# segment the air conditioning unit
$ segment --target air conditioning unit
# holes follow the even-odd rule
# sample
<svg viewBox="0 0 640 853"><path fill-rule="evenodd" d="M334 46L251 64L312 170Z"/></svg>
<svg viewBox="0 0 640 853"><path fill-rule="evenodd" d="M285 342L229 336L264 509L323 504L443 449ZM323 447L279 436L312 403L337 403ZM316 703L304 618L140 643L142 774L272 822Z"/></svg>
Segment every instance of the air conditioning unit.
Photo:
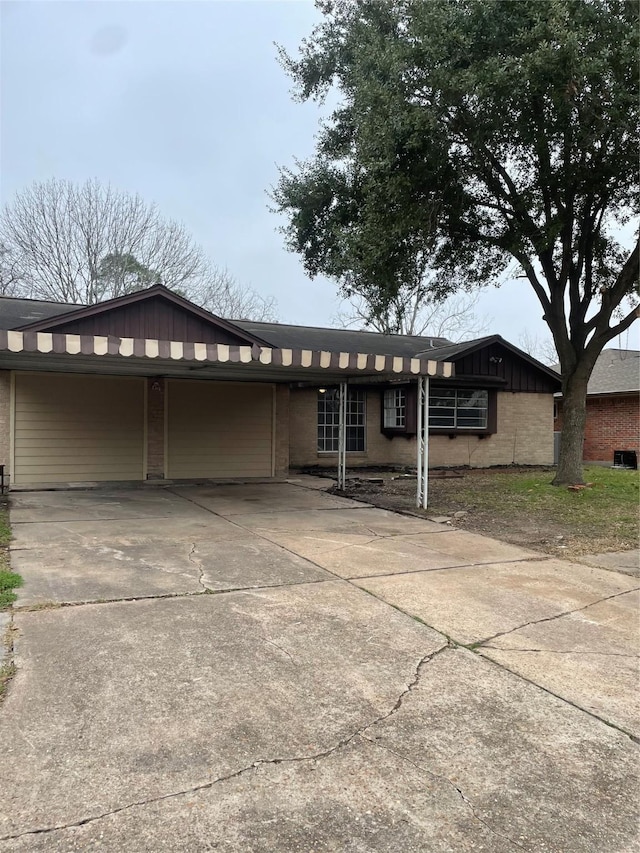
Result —
<svg viewBox="0 0 640 853"><path fill-rule="evenodd" d="M618 468L632 469L637 470L638 465L637 462L637 455L636 451L626 450L614 450L614 456L613 467Z"/></svg>

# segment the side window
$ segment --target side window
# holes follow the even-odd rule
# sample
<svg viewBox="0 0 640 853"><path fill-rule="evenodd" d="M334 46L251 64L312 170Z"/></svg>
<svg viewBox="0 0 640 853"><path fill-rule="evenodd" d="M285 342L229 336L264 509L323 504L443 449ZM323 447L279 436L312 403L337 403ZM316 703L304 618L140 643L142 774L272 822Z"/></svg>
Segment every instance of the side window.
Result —
<svg viewBox="0 0 640 853"><path fill-rule="evenodd" d="M430 428L440 429L485 431L489 429L489 391L480 389L460 389L434 388L429 397L429 424Z"/></svg>
<svg viewBox="0 0 640 853"><path fill-rule="evenodd" d="M388 389L384 391L383 402L383 426L386 428L406 428L406 393L405 389Z"/></svg>

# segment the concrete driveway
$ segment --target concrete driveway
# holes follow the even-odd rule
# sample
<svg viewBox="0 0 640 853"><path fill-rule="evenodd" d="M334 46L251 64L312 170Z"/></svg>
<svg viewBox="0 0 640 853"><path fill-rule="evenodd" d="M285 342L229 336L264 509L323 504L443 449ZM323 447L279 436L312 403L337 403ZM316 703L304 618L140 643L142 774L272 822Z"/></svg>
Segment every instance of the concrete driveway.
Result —
<svg viewBox="0 0 640 853"><path fill-rule="evenodd" d="M146 489L25 493L12 495L13 566L26 579L11 621L17 672L0 707L0 849L10 851L328 851L464 851L556 853L638 850L638 579L612 571L553 560L500 542L325 494L321 482L303 478L292 483Z"/></svg>

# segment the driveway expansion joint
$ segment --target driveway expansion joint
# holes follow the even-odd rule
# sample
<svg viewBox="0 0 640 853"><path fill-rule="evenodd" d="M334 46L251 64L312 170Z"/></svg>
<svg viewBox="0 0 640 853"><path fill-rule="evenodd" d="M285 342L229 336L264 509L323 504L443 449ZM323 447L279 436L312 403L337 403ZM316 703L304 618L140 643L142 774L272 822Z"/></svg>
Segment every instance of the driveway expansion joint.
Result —
<svg viewBox="0 0 640 853"><path fill-rule="evenodd" d="M488 645L481 645L481 650L488 649L496 651L538 653L575 655L584 656L610 656L636 659L640 659L640 655L609 652L590 651L583 649L578 649L562 650L546 648L542 649L492 646Z"/></svg>
<svg viewBox="0 0 640 853"><path fill-rule="evenodd" d="M374 580L380 578L391 578L404 575L446 571L458 569L469 569L516 564L532 562L542 562L547 558L541 557L531 557L529 558L523 558L504 560L493 560L481 563L463 563L450 566L446 566L418 569L411 569L386 573L383 574L355 576L349 578L350 581L363 580ZM360 543L343 546L346 547L357 547ZM340 549L330 552L335 553Z"/></svg>
<svg viewBox="0 0 640 853"><path fill-rule="evenodd" d="M418 686L424 669L430 661L453 646L448 643L422 657L418 662L411 680L402 691L391 709L340 740L333 746L311 755L265 759L257 759L247 766L209 781L185 789L132 802L108 811L64 824L28 830L23 832L0 836L0 842L15 840L29 836L49 834L53 832L82 827L86 825L137 807L141 807L210 789L219 784L238 778L263 766L312 762L325 759L346 746L359 737L371 743L376 743L363 736L365 732L391 717L399 711L408 695Z"/></svg>
<svg viewBox="0 0 640 853"><path fill-rule="evenodd" d="M635 587L630 589L624 590L596 600L580 607L536 620L524 623L506 631L497 633L480 641L470 644L469 648L474 649L481 649L488 643L494 640L511 634L523 629L531 626L556 620L575 613L581 612L604 602L635 592L640 591L640 587Z"/></svg>
<svg viewBox="0 0 640 853"><path fill-rule="evenodd" d="M471 651L480 656L484 660L492 664L516 677L547 694L594 719L612 729L624 735L636 745L640 745L640 736L634 734L616 723L610 721L591 710L579 704L530 678L489 656L483 654L484 647L468 648Z"/></svg>
<svg viewBox="0 0 640 853"><path fill-rule="evenodd" d="M80 607L95 605L109 605L123 603L129 603L197 597L205 595L220 596L232 593L257 591L331 582L336 582L334 577L295 581L290 581L274 584L264 584L245 587L233 587L222 589L215 589L207 587L199 590L171 593L161 593L153 595L138 595L126 597L102 599L90 599L79 601L69 601L61 602L51 601L21 605L15 605L12 610L16 613L24 613Z"/></svg>

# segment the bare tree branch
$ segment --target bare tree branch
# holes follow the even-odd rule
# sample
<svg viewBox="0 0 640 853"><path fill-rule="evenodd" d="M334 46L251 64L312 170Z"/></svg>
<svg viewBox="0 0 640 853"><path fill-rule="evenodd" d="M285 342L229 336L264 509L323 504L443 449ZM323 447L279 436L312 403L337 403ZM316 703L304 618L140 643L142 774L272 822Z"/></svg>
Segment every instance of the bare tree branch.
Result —
<svg viewBox="0 0 640 853"><path fill-rule="evenodd" d="M248 319L268 322L277 320L277 302L273 296L263 296L253 289L241 286L230 272L226 269L211 268L198 284L189 290L188 297L197 304L217 315L235 320Z"/></svg>
<svg viewBox="0 0 640 853"><path fill-rule="evenodd" d="M559 363L559 358L552 339L549 337L539 337L530 333L527 329L519 337L518 341L520 348L533 357L544 364L553 365Z"/></svg>
<svg viewBox="0 0 640 853"><path fill-rule="evenodd" d="M426 288L411 291L407 290L394 299L386 311L377 311L361 296L356 295L344 303L334 318L334 322L343 328L369 329L386 334L398 334L422 336L444 337L455 342L472 339L480 336L488 330L491 318L476 313L480 294L456 294L442 301L435 299Z"/></svg>
<svg viewBox="0 0 640 853"><path fill-rule="evenodd" d="M274 319L276 310L275 299L242 287L227 270L216 268L181 223L163 218L155 205L145 202L140 196L122 192L93 180L80 184L54 179L35 184L18 194L0 215L0 292L71 303L91 304L124 295L159 282L212 311L223 316L256 319Z"/></svg>

